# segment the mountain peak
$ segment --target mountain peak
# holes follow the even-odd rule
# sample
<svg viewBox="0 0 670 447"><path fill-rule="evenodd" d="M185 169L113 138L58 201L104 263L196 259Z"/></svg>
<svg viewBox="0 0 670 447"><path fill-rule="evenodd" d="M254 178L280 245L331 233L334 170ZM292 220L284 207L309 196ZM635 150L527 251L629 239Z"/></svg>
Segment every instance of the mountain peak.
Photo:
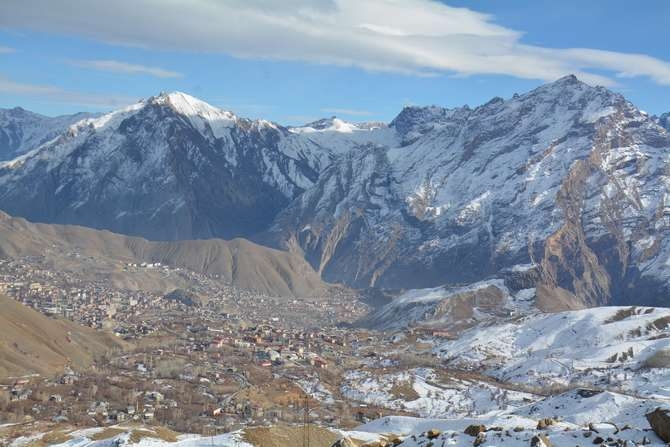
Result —
<svg viewBox="0 0 670 447"><path fill-rule="evenodd" d="M537 91L557 92L570 91L574 91L581 92L590 90L593 91L601 91L611 93L609 90L601 86L594 86L582 81L576 76L571 74L560 78L552 82L545 84L528 93L531 94Z"/></svg>
<svg viewBox="0 0 670 447"><path fill-rule="evenodd" d="M570 74L560 78L553 82L555 84L583 84L583 82L578 79L576 75L572 74Z"/></svg>
<svg viewBox="0 0 670 447"><path fill-rule="evenodd" d="M661 114L658 118L658 123L667 130L670 131L670 112L668 112Z"/></svg>
<svg viewBox="0 0 670 447"><path fill-rule="evenodd" d="M302 126L290 128L291 132L296 133L330 132L351 133L355 131L368 130L372 130L376 128L383 127L383 124L377 123L354 123L343 120L334 116L322 119L308 123Z"/></svg>
<svg viewBox="0 0 670 447"><path fill-rule="evenodd" d="M238 118L231 112L223 110L211 105L204 101L185 93L178 91L172 92L161 92L158 96L154 96L148 99L146 103L151 104L168 106L178 113L189 117L198 116L207 119L219 119L224 118L235 122Z"/></svg>

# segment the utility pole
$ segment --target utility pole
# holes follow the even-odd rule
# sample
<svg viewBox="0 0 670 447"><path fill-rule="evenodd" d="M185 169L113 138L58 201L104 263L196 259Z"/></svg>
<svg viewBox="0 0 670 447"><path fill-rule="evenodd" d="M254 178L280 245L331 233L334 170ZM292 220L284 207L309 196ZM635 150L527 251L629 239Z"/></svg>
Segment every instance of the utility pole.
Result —
<svg viewBox="0 0 670 447"><path fill-rule="evenodd" d="M303 423L303 447L309 447L310 442L309 423L309 395L305 394L304 412Z"/></svg>

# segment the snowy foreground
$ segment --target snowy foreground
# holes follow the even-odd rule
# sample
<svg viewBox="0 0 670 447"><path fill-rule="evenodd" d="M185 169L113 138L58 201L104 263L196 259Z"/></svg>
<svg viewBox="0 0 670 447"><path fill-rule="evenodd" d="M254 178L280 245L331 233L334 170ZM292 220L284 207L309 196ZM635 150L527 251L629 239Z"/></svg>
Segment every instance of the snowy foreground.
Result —
<svg viewBox="0 0 670 447"><path fill-rule="evenodd" d="M163 440L158 437L144 437L135 442L132 438L133 431L137 431L138 427L129 427L119 426L112 429L124 430L123 432L107 437L103 435L105 429L97 428L74 431L68 434L72 439L60 444L51 445L62 447L114 447L128 445L133 445L143 447L159 447L163 446L180 447L220 446L225 447L251 447L251 445L243 441L239 433L229 433L212 437L204 437L197 435L181 435L175 443ZM14 447L31 446L43 436L39 434L34 436L18 438L10 445ZM151 427L141 427L142 431L152 432ZM105 439L94 440L102 435Z"/></svg>
<svg viewBox="0 0 670 447"><path fill-rule="evenodd" d="M537 386L588 386L617 391L642 397L670 400L670 309L637 307L603 307L590 309L552 314L530 315L518 320L483 328L476 327L466 332L457 340L438 345L436 351L450 366L469 369L483 368L486 374L502 381Z"/></svg>
<svg viewBox="0 0 670 447"><path fill-rule="evenodd" d="M364 362L359 367L345 372L339 391L320 386L313 397L331 404L337 394L352 402L379 407L401 414L413 414L421 417L390 416L374 420L351 431L335 431L338 437L351 439L355 446L382 441L394 441L402 446L543 446L547 439L553 446L624 445L667 446L652 430L645 415L659 408L670 408L670 308L606 307L559 313L518 315L497 323L486 322L465 331L457 340L445 341L438 338L423 340L429 346L437 362L431 367L403 367L392 360L394 350L403 351L403 343L389 343L389 358L376 365ZM244 440L244 431L209 437L183 435L172 443L148 436L134 443L129 428L106 439L93 440L101 429L92 429L67 433L71 439L58 445L66 447L114 447L123 445L196 447L203 446L250 446ZM12 447L28 447L42 435L14 440ZM481 426L479 435L470 426ZM314 390L315 384L303 384Z"/></svg>
<svg viewBox="0 0 670 447"><path fill-rule="evenodd" d="M662 403L654 400L641 399L610 392L604 392L593 395L584 391L571 391L517 409L497 412L475 418L435 419L392 416L375 420L352 431L337 432L340 437L351 439L357 446L384 440L402 441L399 445L408 447L421 446L472 446L476 439L481 439L482 445L493 446L529 446L538 435L543 434L554 446L583 446L604 443L611 445L640 445L663 446L667 445L651 431L644 414ZM133 429L129 428L124 432L102 440L91 440L103 429L88 429L70 433L71 440L57 445L63 447L113 447L127 445L150 447L174 446L181 447L219 446L224 447L247 447L252 445L244 442L242 432L230 433L213 437L203 437L195 435L183 435L175 442L163 441L157 438L146 437L133 444L130 433ZM27 446L39 439L40 434L29 438L18 438L11 447ZM466 428L472 425L484 426L479 438L465 433ZM538 420L551 419L550 425L538 430Z"/></svg>

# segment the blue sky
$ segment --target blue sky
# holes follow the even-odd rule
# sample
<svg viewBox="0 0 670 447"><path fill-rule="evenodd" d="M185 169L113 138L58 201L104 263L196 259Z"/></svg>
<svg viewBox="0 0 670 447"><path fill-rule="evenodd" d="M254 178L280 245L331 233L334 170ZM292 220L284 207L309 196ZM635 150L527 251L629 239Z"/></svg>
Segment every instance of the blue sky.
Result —
<svg viewBox="0 0 670 447"><path fill-rule="evenodd" d="M87 111L110 110L162 91L181 90L243 116L269 119L285 124L299 124L333 114L352 121L391 120L405 104L454 106L482 104L495 96L508 97L572 72L590 83L607 85L650 113L670 112L670 48L666 21L670 15L670 1L649 1L636 5L620 0L565 1L520 1L342 0L192 0L186 3L172 0L121 0L106 3L82 0L3 0L0 5L0 107L19 106L49 115Z"/></svg>

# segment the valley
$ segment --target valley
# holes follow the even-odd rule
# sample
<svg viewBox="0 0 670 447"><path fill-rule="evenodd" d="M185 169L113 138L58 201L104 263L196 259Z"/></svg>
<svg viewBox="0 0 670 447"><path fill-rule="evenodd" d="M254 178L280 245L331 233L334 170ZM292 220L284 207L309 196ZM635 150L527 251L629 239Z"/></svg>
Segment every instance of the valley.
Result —
<svg viewBox="0 0 670 447"><path fill-rule="evenodd" d="M352 123L332 117L296 127L243 118L180 92L162 93L106 114L49 119L12 109L0 116L0 153L11 154L0 166L0 286L0 444L14 447L225 446L317 447L460 446L666 445L654 416L670 408L670 315L667 291L668 187L666 117L648 116L619 94L567 76L506 100L497 97L476 108L406 107L389 123Z"/></svg>
<svg viewBox="0 0 670 447"><path fill-rule="evenodd" d="M449 440L450 445L470 445L479 438L508 445L529 445L535 436L547 436L555 442L609 439L661 446L644 415L670 403L670 310L650 307L605 307L546 314L538 308L533 291L516 292L499 279L478 286L408 291L388 303L365 296L365 292L331 286L329 293L311 298L263 295L229 285L224 278L157 263L127 263L97 255L45 250L43 254L4 259L0 264L0 285L15 307L57 325L71 325L65 343L72 343L72 330L99 334L106 346L77 360L70 351L57 363L44 363L49 354L35 350L35 332L24 333L6 347L0 365L7 373L0 382L0 439L11 446L52 445L101 445L143 442L233 446L264 445L290 446L311 432L312 445L329 446L342 436L357 445L424 445L426 439ZM481 424L486 428L472 436L464 432ZM519 273L529 269L519 267L512 276L519 283ZM28 321L13 313L13 324Z"/></svg>

